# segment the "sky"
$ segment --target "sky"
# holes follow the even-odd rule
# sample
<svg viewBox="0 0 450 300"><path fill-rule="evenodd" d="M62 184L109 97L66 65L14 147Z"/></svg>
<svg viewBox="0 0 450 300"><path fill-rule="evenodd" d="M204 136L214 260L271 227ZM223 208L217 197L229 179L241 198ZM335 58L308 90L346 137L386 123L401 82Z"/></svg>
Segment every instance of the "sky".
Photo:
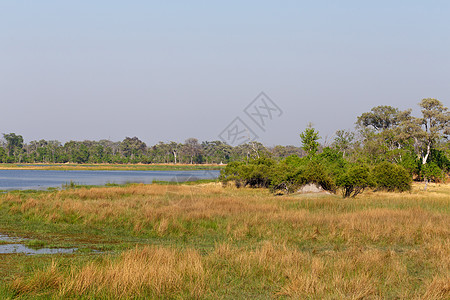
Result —
<svg viewBox="0 0 450 300"><path fill-rule="evenodd" d="M356 117L378 105L390 105L402 109L413 108L416 115L420 112L417 103L423 98L436 98L449 107L450 99L450 1L260 1L35 1L5 0L0 2L0 133L20 133L27 142L40 139L65 141L110 139L116 141L135 136L150 145L163 141L183 141L192 136L202 141L223 140L236 119L259 141L267 145L300 145L299 133L310 123L320 132L323 143L330 142L337 129L353 129ZM259 105L261 91L269 98L265 103L278 109L271 110ZM251 110L259 107L259 115L252 115ZM264 126L257 126L263 114Z"/></svg>

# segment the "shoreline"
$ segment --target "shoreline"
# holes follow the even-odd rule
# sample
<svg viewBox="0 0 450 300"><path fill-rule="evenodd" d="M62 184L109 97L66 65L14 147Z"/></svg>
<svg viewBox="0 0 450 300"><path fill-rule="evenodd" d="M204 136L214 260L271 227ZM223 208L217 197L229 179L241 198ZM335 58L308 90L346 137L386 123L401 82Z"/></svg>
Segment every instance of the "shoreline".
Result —
<svg viewBox="0 0 450 300"><path fill-rule="evenodd" d="M102 164L87 164L65 163L58 164L46 163L24 163L10 164L0 163L0 170L117 170L144 171L173 170L222 170L227 165L211 164Z"/></svg>

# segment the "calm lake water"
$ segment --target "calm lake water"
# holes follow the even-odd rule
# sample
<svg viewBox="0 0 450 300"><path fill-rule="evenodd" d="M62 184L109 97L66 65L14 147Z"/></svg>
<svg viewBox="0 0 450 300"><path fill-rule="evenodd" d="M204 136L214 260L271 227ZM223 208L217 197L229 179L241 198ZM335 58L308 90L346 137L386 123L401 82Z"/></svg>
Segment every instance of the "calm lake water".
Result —
<svg viewBox="0 0 450 300"><path fill-rule="evenodd" d="M80 171L76 170L64 171L38 170L0 170L0 190L16 190L39 189L46 189L50 187L60 187L65 184L72 182L76 184L87 185L104 185L110 183L116 184L135 183L144 183L148 184L154 181L169 181L176 182L193 181L203 179L217 179L221 171L213 170L172 171Z"/></svg>

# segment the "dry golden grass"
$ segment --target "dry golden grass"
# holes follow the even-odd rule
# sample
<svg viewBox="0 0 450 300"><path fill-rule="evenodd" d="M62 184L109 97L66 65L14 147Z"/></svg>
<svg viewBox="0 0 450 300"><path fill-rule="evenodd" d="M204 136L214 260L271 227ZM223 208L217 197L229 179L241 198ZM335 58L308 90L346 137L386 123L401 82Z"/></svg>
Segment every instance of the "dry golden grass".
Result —
<svg viewBox="0 0 450 300"><path fill-rule="evenodd" d="M235 197L226 192L218 185L200 187L182 186L147 185L135 185L128 187L98 188L84 188L68 191L61 191L36 197L26 197L10 194L0 199L0 204L7 204L11 213L21 213L29 216L38 217L49 222L62 222L67 221L80 222L87 225L106 223L133 227L138 229L150 225L160 226L160 222L171 223L182 220L190 220L207 219L251 212L265 212L279 210L275 204L262 204L249 197Z"/></svg>
<svg viewBox="0 0 450 300"><path fill-rule="evenodd" d="M6 207L9 213L53 224L78 224L83 226L127 229L130 235L152 236L156 240L165 241L172 236L172 244L165 246L143 246L101 259L69 268L54 263L34 274L17 278L11 286L18 295L36 295L45 293L61 299L78 297L119 299L132 298L260 298L283 297L299 299L450 299L450 185L429 185L426 193L421 185L415 185L411 193L367 192L354 199L345 199L332 195L275 197L265 190L225 188L215 184L201 185L136 185L125 187L79 189L29 196L8 194L0 197L0 207ZM194 242L183 242L190 239L201 242L207 248L201 248Z"/></svg>
<svg viewBox="0 0 450 300"><path fill-rule="evenodd" d="M181 252L169 249L150 247L144 247L124 252L118 260L108 261L102 264L91 263L85 266L80 270L74 270L66 281L60 287L60 295L80 295L84 294L103 295L125 299L132 295L138 296L148 294L159 297L163 295L172 294L183 292L192 297L201 297L205 291L205 272L200 255L194 250L188 250Z"/></svg>
<svg viewBox="0 0 450 300"><path fill-rule="evenodd" d="M88 295L96 297L104 297L112 299L127 299L131 297L143 297L148 296L159 297L166 295L181 293L193 298L199 298L204 294L206 289L205 282L206 272L203 267L202 259L196 250L188 250L181 252L170 249L151 247L143 247L125 252L117 259L106 258L101 262L90 263L80 268L72 268L69 273L63 271L53 262L48 269L37 273L27 280L21 278L17 279L12 283L12 287L20 294L26 294L34 291L39 292L43 290L52 289L56 292L55 296L62 298L71 298L83 295Z"/></svg>
<svg viewBox="0 0 450 300"><path fill-rule="evenodd" d="M235 279L237 287L236 298L246 298L244 294L239 294L239 287L244 292L248 285L252 285L256 295L269 288L273 290L272 296L302 299L383 299L387 298L418 299L447 299L450 295L449 272L436 275L425 283L423 290L415 290L408 269L408 259L414 259L416 252L407 253L406 258L392 250L383 250L352 248L338 253L330 251L320 254L308 253L267 242L253 250L236 248L226 243L217 245L212 253L202 256L194 249L187 249L182 251L161 247L148 247L138 248L125 252L118 258L106 258L100 262L90 263L80 268L73 268L68 273L53 263L48 269L38 273L28 279L17 279L12 286L19 294L36 293L49 289L54 291L54 295L62 299L84 296L117 299L156 297L171 297L178 295L184 298L220 298L227 289L227 276Z"/></svg>

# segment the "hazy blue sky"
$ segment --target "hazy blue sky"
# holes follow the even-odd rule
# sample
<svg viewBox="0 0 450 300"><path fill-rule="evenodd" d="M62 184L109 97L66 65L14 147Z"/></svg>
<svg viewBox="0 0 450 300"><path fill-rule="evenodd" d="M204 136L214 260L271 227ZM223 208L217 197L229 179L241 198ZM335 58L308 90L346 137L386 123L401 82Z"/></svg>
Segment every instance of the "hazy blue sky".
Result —
<svg viewBox="0 0 450 300"><path fill-rule="evenodd" d="M0 132L22 134L26 141L43 138L63 141L107 138L120 141L127 136L137 136L149 144L170 140L183 141L191 136L202 140L216 140L224 128L237 116L250 126L265 144L299 144L299 134L310 121L329 140L337 129L352 129L357 116L377 105L391 105L403 109L413 107L424 97L438 98L448 107L450 96L450 1L300 1L31 1L0 1ZM269 122L264 133L242 111L262 90L282 109L283 114Z"/></svg>

